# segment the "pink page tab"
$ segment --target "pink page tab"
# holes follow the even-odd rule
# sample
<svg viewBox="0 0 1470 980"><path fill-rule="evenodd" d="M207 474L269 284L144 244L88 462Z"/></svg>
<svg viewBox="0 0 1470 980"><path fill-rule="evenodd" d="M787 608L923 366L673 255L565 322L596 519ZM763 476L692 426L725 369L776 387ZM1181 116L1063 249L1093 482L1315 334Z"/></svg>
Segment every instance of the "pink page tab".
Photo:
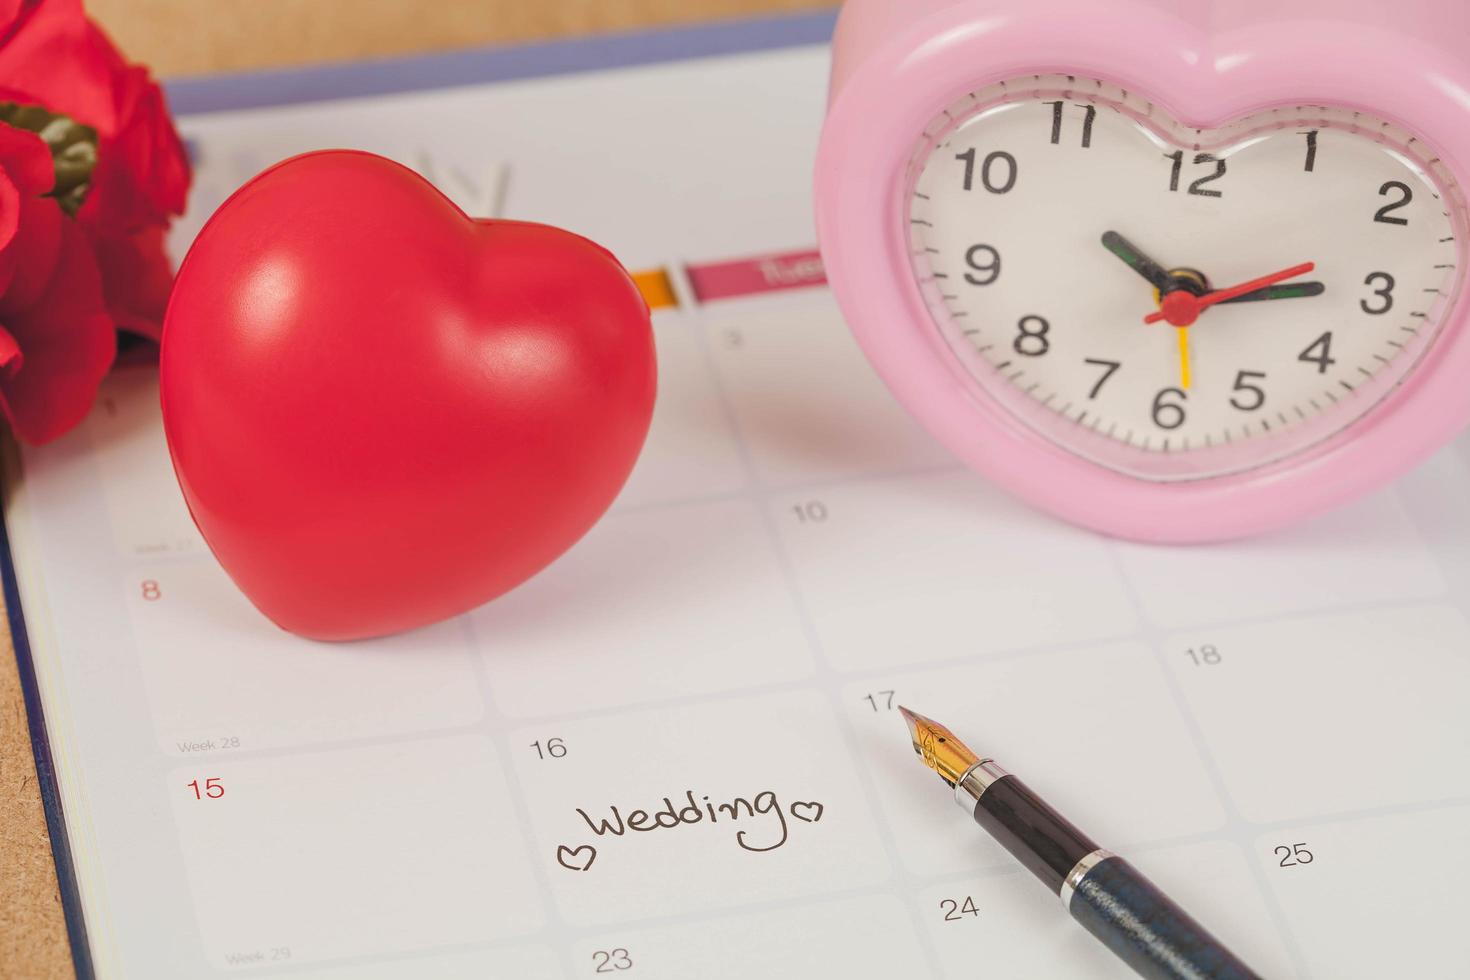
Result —
<svg viewBox="0 0 1470 980"><path fill-rule="evenodd" d="M686 272L695 297L701 303L752 295L825 285L827 280L820 252L813 250L766 255L718 263L687 266Z"/></svg>

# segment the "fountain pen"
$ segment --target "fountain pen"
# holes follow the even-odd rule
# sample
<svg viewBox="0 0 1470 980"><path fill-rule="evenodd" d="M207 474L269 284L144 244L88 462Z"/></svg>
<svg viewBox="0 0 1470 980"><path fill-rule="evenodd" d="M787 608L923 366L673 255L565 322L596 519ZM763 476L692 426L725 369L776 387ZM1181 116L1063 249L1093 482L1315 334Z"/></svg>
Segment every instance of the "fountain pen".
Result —
<svg viewBox="0 0 1470 980"><path fill-rule="evenodd" d="M1070 915L1141 976L1153 980L1262 980L1226 947L1126 861L1103 849L991 759L979 757L943 726L900 706L917 755L954 790L957 803L972 814L975 821L1059 897Z"/></svg>

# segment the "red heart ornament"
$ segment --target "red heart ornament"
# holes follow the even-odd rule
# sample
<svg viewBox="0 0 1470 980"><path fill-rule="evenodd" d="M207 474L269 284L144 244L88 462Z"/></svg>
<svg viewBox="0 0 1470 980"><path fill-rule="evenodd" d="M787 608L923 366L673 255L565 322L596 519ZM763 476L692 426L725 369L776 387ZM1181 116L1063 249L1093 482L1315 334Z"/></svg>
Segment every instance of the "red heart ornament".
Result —
<svg viewBox="0 0 1470 980"><path fill-rule="evenodd" d="M211 218L183 262L167 313L160 360L164 423L174 467L193 518L220 563L260 610L284 629L320 640L347 640L399 632L462 613L514 588L562 554L600 518L625 483L646 437L655 396L657 371L648 309L631 278L611 254L586 239L543 225L470 219L427 181L394 162L362 152L327 151L286 160L243 185Z"/></svg>

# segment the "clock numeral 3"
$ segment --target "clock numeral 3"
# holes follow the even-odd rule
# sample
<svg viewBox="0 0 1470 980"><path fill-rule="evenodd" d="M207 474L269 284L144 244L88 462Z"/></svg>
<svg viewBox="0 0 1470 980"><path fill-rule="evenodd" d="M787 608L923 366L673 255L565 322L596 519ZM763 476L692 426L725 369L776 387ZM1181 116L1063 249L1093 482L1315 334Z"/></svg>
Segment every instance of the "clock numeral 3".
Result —
<svg viewBox="0 0 1470 980"><path fill-rule="evenodd" d="M996 194L1007 194L1014 188L1018 178L1018 166L1015 156L1001 150L987 155L978 167L981 182L987 191ZM964 183L964 190L969 191L973 189L977 166L978 151L974 148L956 155L956 159L965 164Z"/></svg>
<svg viewBox="0 0 1470 980"><path fill-rule="evenodd" d="M1386 314L1392 310L1395 304L1393 293L1396 287L1396 279L1391 274L1384 272L1376 272L1369 275L1365 280L1365 285L1372 287L1377 283L1383 283L1382 287L1375 290L1373 295L1382 299L1383 303L1376 305L1370 304L1369 300L1360 300L1360 305L1364 312L1376 316Z"/></svg>
<svg viewBox="0 0 1470 980"><path fill-rule="evenodd" d="M1208 185L1226 176L1228 167L1227 161L1208 153L1198 153L1193 160L1195 165L1203 165L1214 164L1215 169L1214 173L1196 179L1189 186L1188 191L1189 195L1217 198L1223 197L1223 191L1208 189ZM1165 157L1173 161L1170 192L1178 192L1181 186L1185 157L1184 151L1180 150Z"/></svg>
<svg viewBox="0 0 1470 980"><path fill-rule="evenodd" d="M1399 181L1391 181L1382 185L1378 193L1385 197L1396 192L1400 195L1398 200L1386 205L1377 211L1375 215L1375 222L1406 227L1410 222L1404 218L1392 216L1394 212L1408 206L1414 199L1413 190L1406 184Z"/></svg>

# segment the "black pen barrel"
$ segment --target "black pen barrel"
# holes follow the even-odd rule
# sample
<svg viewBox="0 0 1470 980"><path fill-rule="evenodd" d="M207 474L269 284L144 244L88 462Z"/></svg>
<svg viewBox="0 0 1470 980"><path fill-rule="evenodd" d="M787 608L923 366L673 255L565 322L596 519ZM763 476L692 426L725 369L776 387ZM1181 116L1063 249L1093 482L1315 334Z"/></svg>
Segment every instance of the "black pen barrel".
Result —
<svg viewBox="0 0 1470 980"><path fill-rule="evenodd" d="M1154 980L1260 980L1259 976L1229 952L1227 948L1127 862L1096 845L1089 837L1044 802L1021 781L988 761L960 781L959 790L975 797L974 819L1063 901L1071 915L1141 976Z"/></svg>
<svg viewBox="0 0 1470 980"><path fill-rule="evenodd" d="M1071 915L1141 976L1155 980L1261 980L1258 974L1233 955L1225 946L1124 859L1104 853L1104 857L1077 879L1064 897Z"/></svg>
<svg viewBox="0 0 1470 980"><path fill-rule="evenodd" d="M1076 827L1045 803L1014 775L1004 774L988 784L975 803L974 820L1055 893L1060 894L1065 878L1081 860L1098 849L1097 845Z"/></svg>

